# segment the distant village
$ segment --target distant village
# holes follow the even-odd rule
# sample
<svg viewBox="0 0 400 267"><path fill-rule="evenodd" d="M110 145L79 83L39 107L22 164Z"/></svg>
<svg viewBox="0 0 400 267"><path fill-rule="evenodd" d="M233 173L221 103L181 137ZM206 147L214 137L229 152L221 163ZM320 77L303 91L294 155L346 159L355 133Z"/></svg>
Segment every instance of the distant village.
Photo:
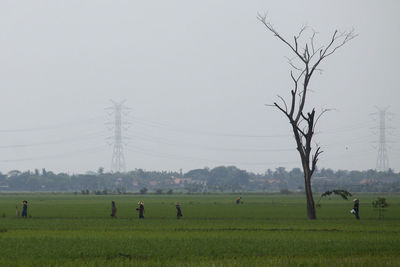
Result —
<svg viewBox="0 0 400 267"><path fill-rule="evenodd" d="M223 193L254 192L291 194L289 193L303 192L304 188L303 173L298 167L288 171L282 167L272 170L268 169L264 174L258 174L246 171L233 166L220 166L212 169L206 168L192 170L186 173L161 171L147 171L139 169L123 173L110 173L101 168L96 172L88 172L84 174L77 174L55 173L44 169L38 170L21 172L16 170L0 175L0 192L38 191L43 192L64 192L108 194L137 193L147 194L188 193L210 193L214 192ZM315 172L312 181L313 192L320 192L335 189L343 189L353 192L400 192L400 174L389 170L385 172L378 172L374 170L362 171L353 171L322 169Z"/></svg>

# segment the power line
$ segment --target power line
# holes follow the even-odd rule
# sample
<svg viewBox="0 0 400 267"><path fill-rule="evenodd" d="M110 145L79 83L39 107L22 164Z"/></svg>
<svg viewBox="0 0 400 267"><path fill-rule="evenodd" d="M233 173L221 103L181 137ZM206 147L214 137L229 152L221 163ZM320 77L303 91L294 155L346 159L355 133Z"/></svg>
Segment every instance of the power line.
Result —
<svg viewBox="0 0 400 267"><path fill-rule="evenodd" d="M189 156L165 153L161 153L160 151L155 152L135 146L131 146L127 149L135 152L136 155L147 156L154 158L163 158L173 160L195 162L205 162L224 165L237 165L260 166L280 166L290 164L300 164L299 160L293 161L279 161L275 162L267 161L249 161L245 162L241 161L224 161L207 158ZM365 149L359 152L350 154L348 153L342 153L338 155L328 157L328 162L354 158L361 158L369 155L368 151L369 152L373 150L369 149ZM326 164L327 160L322 160Z"/></svg>
<svg viewBox="0 0 400 267"><path fill-rule="evenodd" d="M88 153L86 152L92 153L100 151L102 151L105 149L104 146L98 146L96 147L67 152L53 154L43 155L45 156L31 157L12 159L6 159L0 160L0 162L5 163L15 162L32 161L44 160L55 159L63 158L78 155L76 154Z"/></svg>
<svg viewBox="0 0 400 267"><path fill-rule="evenodd" d="M230 161L223 161L215 160L207 158L191 157L183 156L172 154L168 154L157 152L158 153L153 153L150 151L135 146L131 146L127 149L133 151L137 154L140 154L152 157L170 159L182 161L192 161L190 162L197 161L206 162L218 164L231 165L244 165L263 166L268 165L291 164L296 164L300 162L298 161L275 162L256 162L250 161L252 162Z"/></svg>
<svg viewBox="0 0 400 267"><path fill-rule="evenodd" d="M294 151L296 148L238 148L232 147L226 148L228 147L213 146L200 144L196 144L184 142L180 141L176 142L163 138L146 135L147 136L135 134L131 134L136 139L158 144L162 144L175 147L184 147L182 148L191 147L198 148L204 150L220 151L235 152L250 152L254 153L271 152L281 152Z"/></svg>
<svg viewBox="0 0 400 267"><path fill-rule="evenodd" d="M351 132L357 130L362 130L369 127L370 123L368 122L359 122L361 123L354 124L347 126L332 128L325 129L317 132L314 134L334 134L346 132Z"/></svg>
<svg viewBox="0 0 400 267"><path fill-rule="evenodd" d="M253 153L274 152L288 152L296 150L295 146L291 147L277 148L269 148L259 147L255 148L245 147L236 147L236 144L231 145L228 147L208 145L206 144L185 142L181 140L173 140L169 138L162 137L146 134L148 133L133 132L130 136L136 140L140 140L156 144L161 144L169 146L185 148L190 147L197 148L203 150L221 151L232 152L249 152ZM338 145L345 145L363 143L370 140L374 136L370 135L370 136L360 136L344 140L334 140L334 142L324 143L323 146L327 148L331 147L338 148Z"/></svg>
<svg viewBox="0 0 400 267"><path fill-rule="evenodd" d="M266 135L262 134L244 133L230 133L224 132L206 131L201 129L197 129L183 128L180 126L175 126L168 123L152 121L134 116L130 117L137 125L141 125L147 127L157 128L161 128L165 129L169 131L192 134L198 135L202 135L222 137L243 138L274 138L291 137L293 134L274 134ZM319 135L332 134L336 134L342 132L348 132L362 129L363 128L367 128L369 124L366 122L361 122L359 123L341 127L326 129L322 131L315 133Z"/></svg>
<svg viewBox="0 0 400 267"><path fill-rule="evenodd" d="M62 139L58 139L50 141L33 143L25 144L2 145L0 145L0 149L15 148L24 148L29 147L44 146L62 144L69 143L73 143L78 141L87 140L93 140L93 138L100 137L105 137L105 135L98 135L105 132L95 132L86 135L82 135L77 137L71 137Z"/></svg>
<svg viewBox="0 0 400 267"><path fill-rule="evenodd" d="M66 127L69 127L74 125L83 124L87 125L88 122L93 122L97 120L101 119L101 117L94 117L87 119L83 120L66 122L66 123L50 125L38 127L25 128L5 129L0 129L0 133L10 133L29 132L38 132L43 131L54 130Z"/></svg>
<svg viewBox="0 0 400 267"><path fill-rule="evenodd" d="M270 135L254 134L246 134L232 133L220 132L208 131L197 129L193 129L185 128L169 125L165 123L156 122L147 120L140 119L136 117L133 117L132 120L137 124L150 127L157 128L161 128L165 129L169 131L184 133L199 135L214 136L221 137L244 138L271 138L288 137L292 136L289 134L274 134Z"/></svg>

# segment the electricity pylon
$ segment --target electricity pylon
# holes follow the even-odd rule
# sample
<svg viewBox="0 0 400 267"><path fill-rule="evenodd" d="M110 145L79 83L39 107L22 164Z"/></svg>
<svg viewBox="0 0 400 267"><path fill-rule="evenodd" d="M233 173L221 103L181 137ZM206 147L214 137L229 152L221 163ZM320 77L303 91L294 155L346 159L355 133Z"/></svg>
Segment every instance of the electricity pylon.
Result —
<svg viewBox="0 0 400 267"><path fill-rule="evenodd" d="M112 100L113 106L105 109L113 110L111 114L114 116L114 120L111 124L113 125L111 129L113 130L113 135L111 138L113 141L113 150L111 162L111 171L116 172L122 172L126 171L126 165L123 146L122 126L126 123L123 121L123 117L122 110L129 109L122 105L127 101L125 100L118 103Z"/></svg>
<svg viewBox="0 0 400 267"><path fill-rule="evenodd" d="M386 143L387 143L386 136L386 119L388 107L384 109L379 109L381 108L376 107L378 110L377 114L379 119L378 129L379 129L378 150L378 152L376 164L376 170L379 171L387 171L389 168L389 162Z"/></svg>

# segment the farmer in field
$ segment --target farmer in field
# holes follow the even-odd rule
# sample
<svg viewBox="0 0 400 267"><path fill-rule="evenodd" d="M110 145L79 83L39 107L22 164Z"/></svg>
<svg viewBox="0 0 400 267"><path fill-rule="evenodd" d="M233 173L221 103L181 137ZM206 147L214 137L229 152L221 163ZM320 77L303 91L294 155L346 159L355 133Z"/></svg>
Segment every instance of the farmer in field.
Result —
<svg viewBox="0 0 400 267"><path fill-rule="evenodd" d="M135 209L138 211L139 211L139 219L143 219L144 217L144 202L142 201L140 201L138 202L139 206L139 207Z"/></svg>
<svg viewBox="0 0 400 267"><path fill-rule="evenodd" d="M23 207L21 216L24 218L27 218L27 207L28 209L27 204L28 203L25 199L23 202Z"/></svg>
<svg viewBox="0 0 400 267"><path fill-rule="evenodd" d="M236 199L236 204L240 204L241 200L241 197L240 197Z"/></svg>
<svg viewBox="0 0 400 267"><path fill-rule="evenodd" d="M176 202L177 215L177 219L179 219L183 216L181 211L180 204L179 202Z"/></svg>
<svg viewBox="0 0 400 267"><path fill-rule="evenodd" d="M354 202L354 206L352 210L352 212L355 216L358 221L360 219L359 214L359 201L358 199L354 199L353 202Z"/></svg>
<svg viewBox="0 0 400 267"><path fill-rule="evenodd" d="M112 201L111 206L111 218L117 218L116 214L117 210L116 205L114 201Z"/></svg>

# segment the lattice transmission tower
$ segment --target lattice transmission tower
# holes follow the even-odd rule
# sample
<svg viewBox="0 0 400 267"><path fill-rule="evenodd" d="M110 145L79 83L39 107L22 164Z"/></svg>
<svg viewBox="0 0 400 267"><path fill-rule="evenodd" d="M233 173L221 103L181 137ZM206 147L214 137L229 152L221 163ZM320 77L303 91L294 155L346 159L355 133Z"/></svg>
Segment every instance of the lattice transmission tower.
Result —
<svg viewBox="0 0 400 267"><path fill-rule="evenodd" d="M387 117L387 113L388 107L383 109L376 107L378 110L378 112L374 114L378 115L378 127L379 131L378 142L378 152L376 164L376 170L379 171L387 171L389 168L389 160L387 150L386 130L387 128L386 121Z"/></svg>
<svg viewBox="0 0 400 267"><path fill-rule="evenodd" d="M113 106L105 109L112 110L111 114L109 114L113 116L113 122L109 123L113 126L109 129L113 131L113 136L109 139L112 139L113 150L111 162L111 172L126 172L126 165L124 153L124 147L123 126L127 123L123 119L123 111L129 109L123 105L127 101L125 100L118 103L112 100L111 101Z"/></svg>

